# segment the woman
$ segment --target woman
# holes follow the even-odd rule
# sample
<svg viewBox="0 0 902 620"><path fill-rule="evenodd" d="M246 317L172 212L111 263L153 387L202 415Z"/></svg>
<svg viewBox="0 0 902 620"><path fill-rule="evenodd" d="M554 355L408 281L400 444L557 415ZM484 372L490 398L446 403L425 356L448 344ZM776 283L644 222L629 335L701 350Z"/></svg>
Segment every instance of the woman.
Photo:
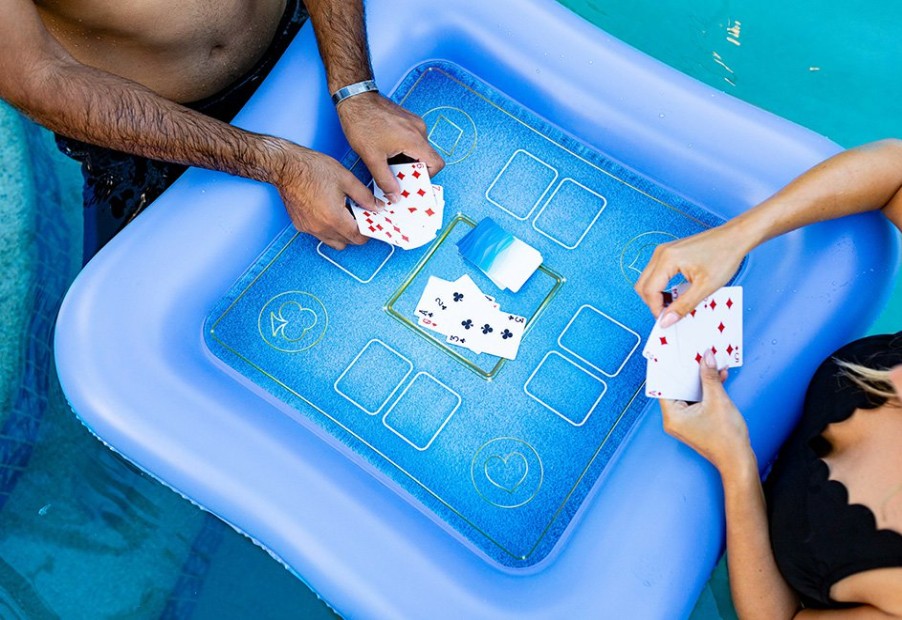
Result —
<svg viewBox="0 0 902 620"><path fill-rule="evenodd" d="M782 451L763 491L745 423L721 385L726 371L718 372L710 354L702 365L703 401L695 404L661 400L665 430L698 451L718 469L724 486L729 572L734 603L740 617L773 620L795 618L878 619L902 617L902 332L895 335L869 337L843 347L821 366L810 383L802 421ZM823 162L756 207L717 228L658 247L635 288L656 316L662 312L660 290L679 272L692 284L661 318L662 325L672 324L732 277L746 253L764 241L804 225L849 214L879 209L902 230L902 140L887 140L844 152Z"/></svg>

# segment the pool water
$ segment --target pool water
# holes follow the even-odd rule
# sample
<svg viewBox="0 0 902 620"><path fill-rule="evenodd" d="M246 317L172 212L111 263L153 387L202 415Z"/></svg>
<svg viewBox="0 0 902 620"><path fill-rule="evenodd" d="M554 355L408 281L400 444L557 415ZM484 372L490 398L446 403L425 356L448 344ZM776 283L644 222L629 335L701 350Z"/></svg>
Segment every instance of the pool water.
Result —
<svg viewBox="0 0 902 620"><path fill-rule="evenodd" d="M77 272L80 255L80 180L76 166L55 152L50 136L0 103L0 312L0 618L212 618L311 619L336 617L303 583L243 536L125 463L90 435L69 411L55 378L50 345L53 319L66 287ZM902 23L902 4L865 0L851 6L834 0L803 0L783 6L749 0L636 0L628 3L605 0L563 0L563 4L610 33L702 81L822 133L847 147L884 137L902 136L902 120L897 112L902 93L896 70L902 46L893 35L896 24ZM735 618L722 565L716 569L693 614L695 620ZM871 332L898 330L902 311L902 285L898 287Z"/></svg>

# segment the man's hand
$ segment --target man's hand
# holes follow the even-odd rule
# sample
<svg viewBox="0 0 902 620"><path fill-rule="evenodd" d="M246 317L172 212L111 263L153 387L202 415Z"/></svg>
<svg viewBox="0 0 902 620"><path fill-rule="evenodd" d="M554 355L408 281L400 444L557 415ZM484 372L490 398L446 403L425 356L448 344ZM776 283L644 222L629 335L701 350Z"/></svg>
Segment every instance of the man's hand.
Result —
<svg viewBox="0 0 902 620"><path fill-rule="evenodd" d="M672 278L681 273L691 285L667 309L667 313L661 320L661 327L668 327L694 308L706 297L724 285L736 272L749 247L741 226L734 226L729 223L687 238L660 245L656 249L634 288L656 318L663 310L662 292Z"/></svg>
<svg viewBox="0 0 902 620"><path fill-rule="evenodd" d="M345 100L338 105L337 110L345 135L351 147L361 158L373 176L376 183L391 201L399 200L400 185L389 169L387 160L402 153L426 164L430 177L434 177L444 166L444 162L428 142L425 124L420 117L409 112L378 93L373 92L358 95Z"/></svg>
<svg viewBox="0 0 902 620"><path fill-rule="evenodd" d="M346 196L363 206L375 209L377 204L373 194L350 172L329 156L287 142L282 145L282 161L281 171L274 183L279 190L289 216L297 229L315 236L333 249L342 250L349 244L361 245L368 239L360 233L352 215L346 207Z"/></svg>

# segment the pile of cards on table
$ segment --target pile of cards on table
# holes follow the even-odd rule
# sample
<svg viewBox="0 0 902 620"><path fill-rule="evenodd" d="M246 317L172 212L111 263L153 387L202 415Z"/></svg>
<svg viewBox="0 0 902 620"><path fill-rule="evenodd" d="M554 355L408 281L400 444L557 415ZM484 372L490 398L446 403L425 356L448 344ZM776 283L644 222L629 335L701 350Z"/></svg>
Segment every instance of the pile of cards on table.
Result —
<svg viewBox="0 0 902 620"><path fill-rule="evenodd" d="M657 322L649 336L643 354L647 359L646 395L650 397L698 402L703 398L699 373L705 351L712 351L718 369L742 366L743 315L742 288L737 286L722 288L707 298L675 324L663 330ZM664 293L665 306L677 298L689 285L684 283Z"/></svg>
<svg viewBox="0 0 902 620"><path fill-rule="evenodd" d="M517 354L526 324L526 318L502 311L493 298L484 294L467 274L453 282L430 276L415 310L419 325L445 336L447 343L467 348L477 353L483 353L513 360Z"/></svg>
<svg viewBox="0 0 902 620"><path fill-rule="evenodd" d="M421 162L408 163L393 164L388 166L398 180L400 188L400 199L395 203L388 201L381 189L374 184L373 190L376 198L386 203L385 208L375 211L365 209L353 201L349 200L359 231L365 236L383 241L406 250L418 248L434 239L442 226L444 205L443 187L432 184L425 164Z"/></svg>

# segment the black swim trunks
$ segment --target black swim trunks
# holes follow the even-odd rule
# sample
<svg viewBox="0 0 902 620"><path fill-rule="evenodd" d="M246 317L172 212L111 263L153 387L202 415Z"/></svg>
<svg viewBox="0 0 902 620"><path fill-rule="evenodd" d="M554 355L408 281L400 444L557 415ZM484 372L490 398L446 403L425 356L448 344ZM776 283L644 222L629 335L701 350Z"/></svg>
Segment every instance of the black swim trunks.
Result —
<svg viewBox="0 0 902 620"><path fill-rule="evenodd" d="M83 189L84 215L84 260L85 264L102 247L166 189L186 170L185 166L144 158L56 135L57 146L63 153L81 163L84 185ZM308 13L301 0L289 0L272 43L257 64L247 73L221 92L185 106L228 123L241 109L272 69L308 17Z"/></svg>

